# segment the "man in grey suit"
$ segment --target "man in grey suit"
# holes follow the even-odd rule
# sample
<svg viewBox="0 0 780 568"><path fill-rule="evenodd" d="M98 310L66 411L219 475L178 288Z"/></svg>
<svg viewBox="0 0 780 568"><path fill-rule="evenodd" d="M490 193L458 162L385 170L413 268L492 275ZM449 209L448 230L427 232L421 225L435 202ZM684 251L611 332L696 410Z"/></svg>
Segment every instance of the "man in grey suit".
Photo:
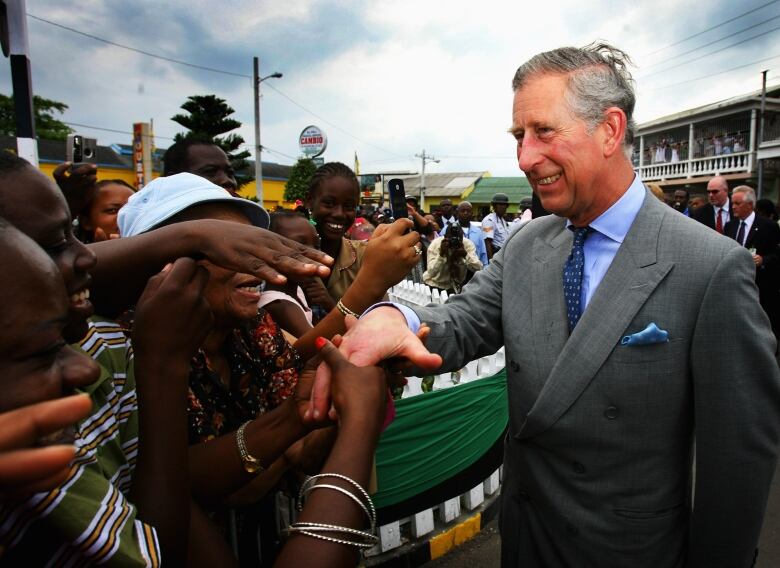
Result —
<svg viewBox="0 0 780 568"><path fill-rule="evenodd" d="M563 48L537 55L519 68L515 76L512 132L517 140L517 159L550 216L534 220L511 237L490 265L446 305L415 309L380 305L367 313L346 334L340 348L357 364L372 364L388 357L405 357L421 368L455 369L506 344L509 427L506 440L501 513L502 565L540 567L749 567L753 562L777 453L780 424L780 372L774 356L775 341L757 295L752 258L744 248L659 202L643 188L631 165L634 95L624 53L607 45L593 45L581 49ZM422 322L431 328L425 349L412 331ZM322 383L315 394L315 409L325 410Z"/></svg>

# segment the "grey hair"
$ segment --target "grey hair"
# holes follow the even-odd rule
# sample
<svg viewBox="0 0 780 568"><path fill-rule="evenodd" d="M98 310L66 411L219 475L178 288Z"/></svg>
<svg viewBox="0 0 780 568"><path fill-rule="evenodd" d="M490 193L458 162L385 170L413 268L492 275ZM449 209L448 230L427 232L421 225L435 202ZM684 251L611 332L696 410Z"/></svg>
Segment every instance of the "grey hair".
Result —
<svg viewBox="0 0 780 568"><path fill-rule="evenodd" d="M618 107L626 114L627 124L623 145L625 154L630 160L637 126L633 117L636 98L634 91L634 81L628 69L632 62L629 56L621 50L603 42L594 42L582 48L564 47L537 54L518 68L512 82L512 87L515 92L524 86L530 77L541 74L568 74L566 100L573 113L588 124L592 130L604 121L604 112L611 107Z"/></svg>
<svg viewBox="0 0 780 568"><path fill-rule="evenodd" d="M458 209L462 206L466 206L473 207L472 203L468 201L462 201L458 204L457 209Z"/></svg>
<svg viewBox="0 0 780 568"><path fill-rule="evenodd" d="M736 193L744 193L744 200L750 203L755 206L757 199L756 194L752 187L745 185L741 185L734 188L732 195Z"/></svg>

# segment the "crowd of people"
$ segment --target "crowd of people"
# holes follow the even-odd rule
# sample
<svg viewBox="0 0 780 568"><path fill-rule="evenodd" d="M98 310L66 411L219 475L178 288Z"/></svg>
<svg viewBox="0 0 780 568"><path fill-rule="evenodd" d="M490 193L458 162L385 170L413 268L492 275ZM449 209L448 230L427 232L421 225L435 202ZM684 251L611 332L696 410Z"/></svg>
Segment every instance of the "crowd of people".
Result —
<svg viewBox="0 0 780 568"><path fill-rule="evenodd" d="M98 181L94 166L62 164L51 179L11 152L0 153L0 279L4 288L0 340L0 563L11 565L345 566L357 563L359 550L375 546L377 514L371 499L372 455L382 430L395 415L388 388L404 383L404 374L455 370L506 345L509 422L505 447L500 525L504 566L750 566L754 559L780 438L780 380L774 335L780 232L776 221L761 218L754 190L713 177L707 188L709 203L694 212L685 190L675 191L669 208L649 193L631 167L634 95L627 54L607 44L542 52L519 67L513 79L512 129L520 165L547 215L533 221L529 202L519 219L509 219L507 194L493 196L492 212L474 224L472 203L443 200L430 216L409 199L408 218L392 220L384 210L361 211L358 179L346 165L330 161L313 173L305 200L293 210L272 212L237 195L238 185L226 154L209 142L187 139L168 148L163 175L137 192L115 180ZM388 289L411 274L453 295L445 304L413 309L384 301ZM298 495L299 511L279 540L272 496L277 489Z"/></svg>
<svg viewBox="0 0 780 568"><path fill-rule="evenodd" d="M333 547L335 557L348 562L355 549L376 541L363 527L354 502L370 510L366 489L372 471L369 457L385 418L385 371L350 366L327 339L345 331L345 317L365 310L406 275L419 258L419 238L405 218L376 231L370 242L349 241L343 236L354 219L359 186L353 173L343 164L327 163L313 176L307 204L315 224L293 212L269 214L257 204L230 194L237 188L225 154L212 144L186 142L171 148L182 172L159 177L135 194L116 181L96 183L95 167L63 165L56 173L57 184L22 159L6 152L0 156L0 189L7 304L3 310L8 332L2 344L4 374L3 420L16 424L3 432L2 478L2 563L31 565L70 562L148 564L230 565L236 563L264 563L297 566L311 541L323 536L348 543ZM258 527L274 518L269 492L283 482L297 488L312 473L322 478L306 487L312 494L297 522L290 527L292 551L280 550L276 535L257 546ZM313 414L308 407L315 362L323 360L339 375L340 400L327 415ZM307 320L304 287L323 309L319 321ZM283 310L264 309L259 288L263 282ZM313 489L336 487L335 496Z"/></svg>
<svg viewBox="0 0 780 568"><path fill-rule="evenodd" d="M693 158L717 157L748 151L745 141L749 133L745 131L731 132L719 131L713 134L701 134L694 139L694 147L691 155L688 138L681 140L676 140L672 137L668 138L662 138L656 142L649 143L645 149L643 157L643 165L650 165L666 163L673 163L688 160L689 156Z"/></svg>

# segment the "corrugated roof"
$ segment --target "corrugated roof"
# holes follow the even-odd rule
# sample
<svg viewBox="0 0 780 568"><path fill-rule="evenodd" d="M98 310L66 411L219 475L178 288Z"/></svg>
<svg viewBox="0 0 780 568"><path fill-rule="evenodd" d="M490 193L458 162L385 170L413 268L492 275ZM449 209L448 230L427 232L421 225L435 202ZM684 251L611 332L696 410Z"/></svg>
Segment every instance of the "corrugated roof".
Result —
<svg viewBox="0 0 780 568"><path fill-rule="evenodd" d="M532 195L532 188L526 177L487 177L480 180L476 185L473 191L465 198L473 204L489 204L496 193L504 193L508 195L510 204L518 204L522 198L530 198Z"/></svg>
<svg viewBox="0 0 780 568"><path fill-rule="evenodd" d="M426 192L426 197L460 197L484 176L488 176L489 172L484 171L482 172L469 172L435 173L426 174L425 178ZM404 181L405 193L409 196L414 196L419 198L420 194L421 177L419 174L410 176L396 176Z"/></svg>
<svg viewBox="0 0 780 568"><path fill-rule="evenodd" d="M761 96L761 89L747 94L740 95L726 99L659 117L638 125L638 130L641 135L647 130L660 126L701 115L703 115L726 108L748 105L751 103L756 107L760 104ZM767 103L770 108L777 105L779 101L776 97L780 96L780 86L767 86Z"/></svg>

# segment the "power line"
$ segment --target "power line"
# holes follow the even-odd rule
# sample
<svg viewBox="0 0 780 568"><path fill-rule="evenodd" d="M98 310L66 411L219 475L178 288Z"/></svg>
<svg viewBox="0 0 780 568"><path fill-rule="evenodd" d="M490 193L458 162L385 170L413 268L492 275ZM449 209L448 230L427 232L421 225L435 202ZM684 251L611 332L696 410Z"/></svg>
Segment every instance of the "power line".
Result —
<svg viewBox="0 0 780 568"><path fill-rule="evenodd" d="M27 13L27 16L34 19L51 25L89 38L98 41L150 57L193 68L238 77L246 78L252 80L251 76L206 66L191 63L157 54L122 44L91 34ZM402 157L401 155L361 139L353 134L324 118L296 101L291 97L269 83L266 86L306 112L357 141L391 155Z"/></svg>
<svg viewBox="0 0 780 568"><path fill-rule="evenodd" d="M34 19L71 32L117 47L158 59L189 67L237 77L252 79L250 75L241 74L219 69L195 64L171 58L132 47L114 42L52 21L27 13L27 16Z"/></svg>
<svg viewBox="0 0 780 568"><path fill-rule="evenodd" d="M133 137L134 133L132 131L128 131L108 128L89 125L85 124L70 122L64 122L65 125L91 129L95 130L123 134L127 134ZM169 140L174 140L174 138L164 136L156 135L153 137L157 138Z"/></svg>
<svg viewBox="0 0 780 568"><path fill-rule="evenodd" d="M319 115L296 101L271 84L269 83L265 85L298 107L322 121L352 138L362 143L388 154L402 158L406 158L406 157L378 146L369 142L365 141Z"/></svg>
<svg viewBox="0 0 780 568"><path fill-rule="evenodd" d="M749 30L760 26L777 19L780 18L780 15L774 17L749 26L738 31L692 49L687 51L670 57L664 60L646 66L645 69L657 66L676 58L681 57L709 46Z"/></svg>
<svg viewBox="0 0 780 568"><path fill-rule="evenodd" d="M668 45L646 54L641 57L648 57L657 53L685 42L729 23L776 3L780 0L773 0L764 4L718 24Z"/></svg>
<svg viewBox="0 0 780 568"><path fill-rule="evenodd" d="M705 54L658 71L637 78L639 79L645 79L680 67L728 49L747 42L775 31L780 30L780 26L779 26L756 35L723 47Z"/></svg>
<svg viewBox="0 0 780 568"><path fill-rule="evenodd" d="M658 87L653 88L643 89L649 91L656 91L665 89L713 77L751 66L752 65L780 58L780 54L757 60L738 66L715 73L710 73L706 75Z"/></svg>

